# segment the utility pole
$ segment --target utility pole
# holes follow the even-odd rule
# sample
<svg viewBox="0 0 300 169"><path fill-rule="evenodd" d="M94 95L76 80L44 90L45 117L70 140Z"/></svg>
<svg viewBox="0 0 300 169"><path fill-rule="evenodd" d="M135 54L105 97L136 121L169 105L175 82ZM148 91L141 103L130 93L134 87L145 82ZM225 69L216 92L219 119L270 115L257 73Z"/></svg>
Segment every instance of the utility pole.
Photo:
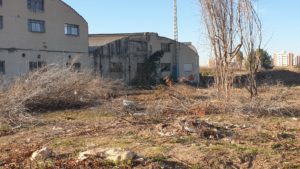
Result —
<svg viewBox="0 0 300 169"><path fill-rule="evenodd" d="M174 19L173 17L174 21L174 31L173 29L174 33L173 31L174 35L174 39L177 43L178 39L178 24L177 20L178 22L177 15L177 0L174 0Z"/></svg>
<svg viewBox="0 0 300 169"><path fill-rule="evenodd" d="M178 46L178 26L177 9L177 0L174 0L173 5L174 5L173 7L174 11L173 11L174 13L173 18L174 16L173 20L174 24L173 26L174 42L175 40L174 46L175 44L174 51L173 68L172 74L174 82L175 81L177 81L178 77L178 49L179 51Z"/></svg>

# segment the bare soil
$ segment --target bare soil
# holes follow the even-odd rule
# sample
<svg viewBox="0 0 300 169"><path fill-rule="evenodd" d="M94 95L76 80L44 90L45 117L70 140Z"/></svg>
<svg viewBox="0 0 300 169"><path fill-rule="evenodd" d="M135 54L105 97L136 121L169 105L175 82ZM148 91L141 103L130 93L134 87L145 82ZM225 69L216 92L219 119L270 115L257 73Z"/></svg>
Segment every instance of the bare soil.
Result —
<svg viewBox="0 0 300 169"><path fill-rule="evenodd" d="M179 87L171 89L159 89L148 91L134 91L96 107L74 110L51 112L35 115L38 122L28 128L19 128L11 129L4 126L0 129L0 168L29 168L33 166L29 159L33 152L43 147L51 148L57 156L44 168L168 168L248 168L289 168L300 169L300 120L298 114L300 99L300 87L292 87L260 88L261 105L266 103L282 105L277 109L263 111L264 105L255 113L250 105L246 91L241 89L233 91L233 100L228 103L229 108L220 109L224 103L218 102L215 98L213 89L199 89ZM124 148L135 152L146 159L142 162L133 162L116 164L93 157L81 162L77 162L77 157L79 152L99 147L108 148ZM180 107L193 106L190 110L184 111L177 108L176 102L172 102L168 107L156 114L134 115L134 111L130 113L120 108L123 100L133 100L145 107L150 106L146 109L138 111L151 113L158 112L152 104L167 104L165 101L174 96L185 104ZM197 104L186 104L191 101L187 97L198 100ZM290 110L291 114L282 113L276 111L286 111Z"/></svg>

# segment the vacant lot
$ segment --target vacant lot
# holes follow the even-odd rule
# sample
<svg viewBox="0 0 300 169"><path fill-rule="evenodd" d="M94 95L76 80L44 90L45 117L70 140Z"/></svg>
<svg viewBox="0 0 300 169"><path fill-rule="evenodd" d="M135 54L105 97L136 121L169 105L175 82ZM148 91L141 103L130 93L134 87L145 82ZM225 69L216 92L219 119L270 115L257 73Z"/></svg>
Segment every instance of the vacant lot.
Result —
<svg viewBox="0 0 300 169"><path fill-rule="evenodd" d="M30 157L33 152L47 146L55 152L55 156L42 168L112 168L116 165L120 168L247 168L300 168L300 111L300 88L298 87L268 86L260 88L260 97L250 101L245 89L237 89L232 92L232 100L226 103L217 100L214 89L198 89L180 85L169 88L162 87L152 90L128 90L124 95L116 97L96 106L83 108L75 110L65 110L34 115L35 120L30 127L23 128L19 126L12 128L2 125L0 131L0 168L29 168L35 165L30 161ZM134 152L143 157L143 161L136 162L116 163L107 162L96 157L91 157L86 160L78 162L77 157L80 152L96 148L123 148ZM132 103L134 107L124 106L126 101Z"/></svg>

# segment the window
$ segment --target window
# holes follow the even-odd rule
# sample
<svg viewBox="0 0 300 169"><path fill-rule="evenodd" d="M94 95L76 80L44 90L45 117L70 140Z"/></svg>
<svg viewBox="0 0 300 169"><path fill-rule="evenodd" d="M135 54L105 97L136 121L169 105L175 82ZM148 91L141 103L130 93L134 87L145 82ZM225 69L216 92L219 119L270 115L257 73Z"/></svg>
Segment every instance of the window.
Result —
<svg viewBox="0 0 300 169"><path fill-rule="evenodd" d="M78 63L73 63L72 67L74 71L80 71L81 69L81 63L80 63L76 62Z"/></svg>
<svg viewBox="0 0 300 169"><path fill-rule="evenodd" d="M3 29L3 16L0 16L0 29Z"/></svg>
<svg viewBox="0 0 300 169"><path fill-rule="evenodd" d="M148 44L146 43L148 42L139 42L137 46L137 51L147 51Z"/></svg>
<svg viewBox="0 0 300 169"><path fill-rule="evenodd" d="M27 0L27 5L28 9L35 12L40 11L44 11L44 0Z"/></svg>
<svg viewBox="0 0 300 169"><path fill-rule="evenodd" d="M5 74L5 61L0 61L0 74Z"/></svg>
<svg viewBox="0 0 300 169"><path fill-rule="evenodd" d="M170 44L168 43L162 43L161 46L161 50L164 52L170 52L171 50Z"/></svg>
<svg viewBox="0 0 300 169"><path fill-rule="evenodd" d="M110 66L110 72L122 72L122 63L111 63Z"/></svg>
<svg viewBox="0 0 300 169"><path fill-rule="evenodd" d="M39 69L45 66L46 66L46 62L40 61L36 61L38 62L29 62L29 70L32 71Z"/></svg>
<svg viewBox="0 0 300 169"><path fill-rule="evenodd" d="M192 72L193 70L193 64L184 64L184 71L187 72Z"/></svg>
<svg viewBox="0 0 300 169"><path fill-rule="evenodd" d="M32 32L43 33L45 32L45 21L38 20L34 20L30 19L28 21L28 31Z"/></svg>
<svg viewBox="0 0 300 169"><path fill-rule="evenodd" d="M2 0L0 0L0 6L2 6Z"/></svg>
<svg viewBox="0 0 300 169"><path fill-rule="evenodd" d="M167 72L171 71L171 63L161 63L161 72Z"/></svg>
<svg viewBox="0 0 300 169"><path fill-rule="evenodd" d="M69 24L65 24L65 35L79 36L79 25Z"/></svg>
<svg viewBox="0 0 300 169"><path fill-rule="evenodd" d="M81 63L77 62L74 63L68 62L67 61L66 66L71 68L72 71L77 71L78 73L81 69Z"/></svg>

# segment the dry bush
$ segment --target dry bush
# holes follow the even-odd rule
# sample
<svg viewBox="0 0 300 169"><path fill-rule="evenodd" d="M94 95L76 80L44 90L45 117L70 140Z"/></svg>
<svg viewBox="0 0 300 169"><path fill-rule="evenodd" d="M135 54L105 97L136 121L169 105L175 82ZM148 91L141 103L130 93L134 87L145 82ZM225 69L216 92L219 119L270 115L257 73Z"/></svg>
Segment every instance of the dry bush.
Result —
<svg viewBox="0 0 300 169"><path fill-rule="evenodd" d="M258 116L268 116L291 117L300 117L300 108L297 100L299 100L299 90L295 88L291 88L285 87L281 84L279 82L276 86L264 85L259 88L261 94L250 100L246 98L249 97L241 92L235 93L235 100L231 103L235 107L234 112L240 113L244 113L253 115Z"/></svg>
<svg viewBox="0 0 300 169"><path fill-rule="evenodd" d="M218 113L223 110L214 105L219 103L210 103L214 100L218 100L214 90L206 90L198 89L194 87L186 85L175 85L171 87L159 86L156 90L146 93L142 94L138 94L130 97L131 100L136 102L138 108L127 110L129 114L137 114L141 113L145 115L141 116L137 115L137 118L134 119L138 121L143 123L147 122L161 122L171 118L177 117L183 115L196 115L203 116L206 114ZM121 102L123 100L119 100L114 103L114 108L118 108L116 112L120 115L125 112L122 108L122 104L116 104ZM140 107L144 108L141 111Z"/></svg>
<svg viewBox="0 0 300 169"><path fill-rule="evenodd" d="M123 85L119 82L101 78L93 75L89 72L81 71L83 72L77 72L69 68L63 68L56 65L50 65L39 70L28 74L15 80L13 84L7 89L0 93L0 115L9 121L12 126L23 124L26 122L32 122L32 118L27 112L37 112L57 110L61 109L78 108L86 106L90 106L101 101L120 94Z"/></svg>

